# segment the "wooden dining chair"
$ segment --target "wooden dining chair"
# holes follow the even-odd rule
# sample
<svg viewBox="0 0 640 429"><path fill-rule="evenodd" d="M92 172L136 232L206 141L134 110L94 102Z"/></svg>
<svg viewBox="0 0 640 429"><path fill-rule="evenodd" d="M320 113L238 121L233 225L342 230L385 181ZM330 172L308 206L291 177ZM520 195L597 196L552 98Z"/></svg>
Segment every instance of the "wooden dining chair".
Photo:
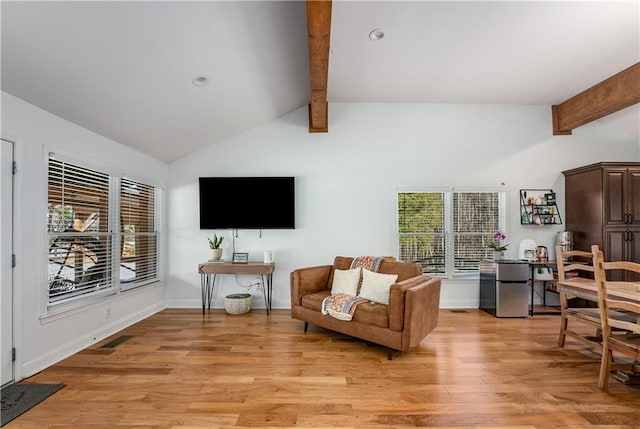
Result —
<svg viewBox="0 0 640 429"><path fill-rule="evenodd" d="M595 276L598 287L599 306L601 310L601 318L603 341L602 345L603 350L598 382L598 388L607 389L613 358L613 352L619 353L636 361L640 361L640 296L635 300L625 300L615 297L608 293L608 285L613 283L606 281L606 271L614 269L630 271L640 274L640 263L622 261L604 262L603 253L595 247L594 258ZM611 316L614 311L625 313L628 317L623 320ZM627 282L626 286L633 291L637 290L637 283Z"/></svg>
<svg viewBox="0 0 640 429"><path fill-rule="evenodd" d="M560 291L561 322L558 343L558 347L564 347L566 338L568 336L590 347L601 350L602 346L599 340L599 335L601 324L601 319L599 309L595 308L574 307L570 306L569 299L566 292ZM559 282L575 278L575 276L585 278L593 278L594 274L594 269L593 264L594 256L592 252L578 250L564 251L561 245L557 245L556 250L558 280ZM588 325L594 328L595 336L588 336L577 331L573 324L574 322L578 322L583 325ZM575 297L580 298L579 294ZM570 327L570 320L572 323Z"/></svg>

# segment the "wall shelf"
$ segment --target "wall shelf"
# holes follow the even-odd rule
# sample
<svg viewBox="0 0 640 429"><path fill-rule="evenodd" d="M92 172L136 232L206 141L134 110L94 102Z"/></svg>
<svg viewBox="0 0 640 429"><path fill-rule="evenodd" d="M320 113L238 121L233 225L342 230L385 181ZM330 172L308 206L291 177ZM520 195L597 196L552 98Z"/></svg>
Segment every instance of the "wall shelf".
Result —
<svg viewBox="0 0 640 429"><path fill-rule="evenodd" d="M558 225L563 223L556 203L556 193L551 189L520 189L520 214L521 224L526 225Z"/></svg>

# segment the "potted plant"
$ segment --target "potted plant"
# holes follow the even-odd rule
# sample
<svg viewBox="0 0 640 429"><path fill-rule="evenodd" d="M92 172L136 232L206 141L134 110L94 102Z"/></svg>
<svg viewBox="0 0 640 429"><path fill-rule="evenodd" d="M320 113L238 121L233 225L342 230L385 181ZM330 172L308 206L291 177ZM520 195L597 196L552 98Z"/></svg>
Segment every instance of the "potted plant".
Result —
<svg viewBox="0 0 640 429"><path fill-rule="evenodd" d="M207 237L210 249L210 260L220 260L222 255L222 250L221 245L224 239L224 236L218 236L214 233L213 239L209 237Z"/></svg>
<svg viewBox="0 0 640 429"><path fill-rule="evenodd" d="M493 250L494 260L500 260L504 255L504 251L506 251L508 244L503 244L502 241L506 239L506 235L501 231L497 231L493 236L491 241L488 243L488 247Z"/></svg>

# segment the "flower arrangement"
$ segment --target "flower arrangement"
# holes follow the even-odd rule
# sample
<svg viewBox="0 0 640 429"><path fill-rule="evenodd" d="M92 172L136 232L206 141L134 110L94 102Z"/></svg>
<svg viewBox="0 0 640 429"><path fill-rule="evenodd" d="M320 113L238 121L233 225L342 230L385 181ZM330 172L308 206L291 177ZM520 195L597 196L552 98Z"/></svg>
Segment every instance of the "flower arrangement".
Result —
<svg viewBox="0 0 640 429"><path fill-rule="evenodd" d="M491 241L488 243L488 247L497 252L503 252L507 250L508 244L502 244L502 241L506 239L506 235L502 232L501 231L497 231L493 236Z"/></svg>

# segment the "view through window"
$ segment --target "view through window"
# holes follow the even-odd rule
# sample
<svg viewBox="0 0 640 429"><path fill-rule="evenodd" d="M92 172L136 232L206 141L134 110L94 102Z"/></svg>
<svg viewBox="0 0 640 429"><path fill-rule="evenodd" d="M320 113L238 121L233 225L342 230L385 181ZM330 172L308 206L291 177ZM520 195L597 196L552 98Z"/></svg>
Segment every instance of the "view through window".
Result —
<svg viewBox="0 0 640 429"><path fill-rule="evenodd" d="M158 238L156 208L156 188L56 159L50 158L48 163L47 220L48 242L48 304L51 305L109 292L116 292L118 285L122 288L135 287L158 279ZM115 201L120 201L120 206L116 207Z"/></svg>
<svg viewBox="0 0 640 429"><path fill-rule="evenodd" d="M488 245L496 231L503 231L506 193L502 192L398 192L398 214L399 256L401 260L415 262L422 266L424 273L449 277L466 273L477 272L480 259L491 257L492 252Z"/></svg>

